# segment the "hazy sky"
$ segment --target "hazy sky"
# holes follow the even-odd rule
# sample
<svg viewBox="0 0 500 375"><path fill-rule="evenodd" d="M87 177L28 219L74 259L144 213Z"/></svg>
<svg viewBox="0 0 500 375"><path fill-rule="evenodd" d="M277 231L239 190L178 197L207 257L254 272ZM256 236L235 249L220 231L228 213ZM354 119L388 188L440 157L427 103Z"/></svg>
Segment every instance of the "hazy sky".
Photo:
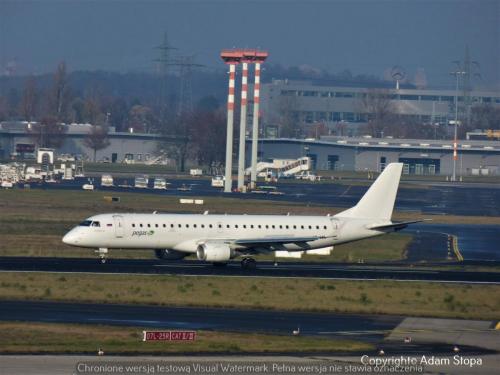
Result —
<svg viewBox="0 0 500 375"><path fill-rule="evenodd" d="M130 1L14 0L0 0L0 65L3 71L8 62L16 61L18 74L47 72L53 70L58 61L65 60L70 70L88 70L103 69L119 71L151 70L158 52L153 47L161 43L163 33L167 30L171 44L179 48L181 54L196 54L197 62L212 67L223 67L218 54L222 48L241 47L260 47L270 52L269 61L286 65L309 65L335 72L350 69L354 74L367 73L382 77L385 70L400 64L412 77L418 68L424 68L430 85L453 85L449 72L452 68L451 60L463 60L465 45L469 45L472 59L480 62L482 81L477 84L500 90L500 0L352 0L348 1L336 0L258 0L250 1L238 0Z"/></svg>

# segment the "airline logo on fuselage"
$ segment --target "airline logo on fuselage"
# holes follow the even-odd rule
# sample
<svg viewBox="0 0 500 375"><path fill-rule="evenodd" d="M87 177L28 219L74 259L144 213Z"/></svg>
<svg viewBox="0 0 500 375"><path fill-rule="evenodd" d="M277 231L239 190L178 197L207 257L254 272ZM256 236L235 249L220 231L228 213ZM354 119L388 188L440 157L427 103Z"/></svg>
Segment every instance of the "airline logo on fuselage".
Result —
<svg viewBox="0 0 500 375"><path fill-rule="evenodd" d="M137 237L144 236L150 236L154 234L155 233L154 230L149 230L151 231L133 231L132 236L139 236Z"/></svg>

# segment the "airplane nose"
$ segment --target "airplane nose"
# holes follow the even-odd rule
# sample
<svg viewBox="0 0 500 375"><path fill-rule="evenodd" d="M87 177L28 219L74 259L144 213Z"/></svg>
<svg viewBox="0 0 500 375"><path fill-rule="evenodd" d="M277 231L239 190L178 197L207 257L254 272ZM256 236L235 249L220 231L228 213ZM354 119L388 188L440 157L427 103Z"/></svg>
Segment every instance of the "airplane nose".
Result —
<svg viewBox="0 0 500 375"><path fill-rule="evenodd" d="M75 234L73 230L69 232L63 237L62 242L69 245L75 245L78 243L78 239L76 233Z"/></svg>

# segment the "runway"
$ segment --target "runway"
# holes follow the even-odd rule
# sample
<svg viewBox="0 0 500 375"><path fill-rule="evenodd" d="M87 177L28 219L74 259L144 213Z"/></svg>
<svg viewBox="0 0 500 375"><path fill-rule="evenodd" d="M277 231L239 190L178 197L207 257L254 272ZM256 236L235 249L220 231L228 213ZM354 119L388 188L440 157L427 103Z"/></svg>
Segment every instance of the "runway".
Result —
<svg viewBox="0 0 500 375"><path fill-rule="evenodd" d="M91 304L31 301L0 301L0 321L24 321L93 324L99 324L123 326L136 326L145 328L164 329L212 330L225 331L254 332L281 334L291 334L293 330L299 327L302 334L307 335L318 335L330 337L346 336L350 337L359 336L365 341L377 341L401 323L403 318L399 316L291 312L286 311L199 308L140 305Z"/></svg>
<svg viewBox="0 0 500 375"><path fill-rule="evenodd" d="M455 270L413 269L403 265L384 266L366 265L354 265L319 263L279 262L277 266L272 262L259 262L257 268L253 270L242 270L238 261L230 262L226 267L215 267L204 262L194 261L183 261L167 262L159 260L111 259L105 264L101 264L97 259L26 257L0 257L0 271L26 271L113 274L153 274L192 276L254 277L306 278L327 279L372 280L417 281L500 284L500 273Z"/></svg>

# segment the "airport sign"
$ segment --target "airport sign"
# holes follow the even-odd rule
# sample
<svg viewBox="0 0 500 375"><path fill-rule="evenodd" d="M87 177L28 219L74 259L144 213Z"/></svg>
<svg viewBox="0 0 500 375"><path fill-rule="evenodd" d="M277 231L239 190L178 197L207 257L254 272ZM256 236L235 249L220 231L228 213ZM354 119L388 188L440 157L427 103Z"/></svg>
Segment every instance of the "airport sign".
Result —
<svg viewBox="0 0 500 375"><path fill-rule="evenodd" d="M143 341L194 341L196 338L196 331L143 331Z"/></svg>

